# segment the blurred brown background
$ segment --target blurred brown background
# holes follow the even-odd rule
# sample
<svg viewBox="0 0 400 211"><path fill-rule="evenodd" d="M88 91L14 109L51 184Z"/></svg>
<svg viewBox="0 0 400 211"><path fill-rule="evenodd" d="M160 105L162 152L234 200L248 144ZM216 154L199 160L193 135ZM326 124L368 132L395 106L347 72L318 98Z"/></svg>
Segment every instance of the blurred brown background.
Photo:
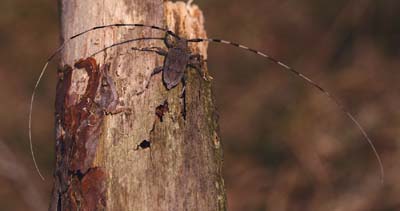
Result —
<svg viewBox="0 0 400 211"><path fill-rule="evenodd" d="M311 87L262 58L239 49L219 44L211 44L209 50L209 68L214 78L214 86L220 117L221 134L225 150L225 175L229 211L250 210L361 210L400 210L400 151L399 147L400 105L399 43L400 35L400 4L399 0L340 0L332 1L310 0L194 0L202 9L206 18L206 27L210 36L239 42L263 51L283 60L314 79L341 99L360 121L372 138L382 158L386 172L385 183L381 186L379 178L379 168L371 150L357 129L331 101ZM40 167L48 180L42 183L34 170L30 155L27 134L27 120L30 95L37 76L48 55L58 46L59 28L56 0L1 0L0 5L0 123L0 210L46 210L51 190L54 156L53 109L55 90L55 64L40 87L34 111L34 147Z"/></svg>

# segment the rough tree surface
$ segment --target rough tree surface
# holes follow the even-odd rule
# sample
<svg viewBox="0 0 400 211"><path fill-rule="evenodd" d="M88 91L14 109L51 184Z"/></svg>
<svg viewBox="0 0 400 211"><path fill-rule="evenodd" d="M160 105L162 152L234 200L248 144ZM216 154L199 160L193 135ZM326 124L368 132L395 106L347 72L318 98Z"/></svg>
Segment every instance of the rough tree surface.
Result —
<svg viewBox="0 0 400 211"><path fill-rule="evenodd" d="M141 96L134 95L143 89L153 69L163 64L163 58L153 53L132 51L130 47L165 46L161 41L142 41L110 49L91 58L87 58L92 53L108 45L131 38L144 37L164 37L162 32L150 29L125 27L99 30L77 38L66 47L62 54L57 88L56 107L56 159L55 180L50 210L138 210L142 211L167 210L225 210L226 201L222 176L222 150L218 134L217 117L211 92L211 84L205 81L193 70L189 70L185 100L181 99L182 84L167 92L161 81L161 74L153 77L150 86ZM95 0L89 1L61 0L61 23L62 35L64 39L94 26L116 23L141 23L167 27L182 36L190 38L206 37L201 11L195 6L188 7L182 2L172 3L159 0ZM206 43L191 45L192 51L200 53L206 57ZM135 150L144 139L150 141L151 148Z"/></svg>

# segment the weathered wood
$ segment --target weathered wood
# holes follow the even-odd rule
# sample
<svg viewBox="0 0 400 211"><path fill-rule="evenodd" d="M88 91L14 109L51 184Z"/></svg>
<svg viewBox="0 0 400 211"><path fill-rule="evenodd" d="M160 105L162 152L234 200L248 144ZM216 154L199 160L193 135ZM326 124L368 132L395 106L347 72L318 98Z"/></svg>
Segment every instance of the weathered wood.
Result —
<svg viewBox="0 0 400 211"><path fill-rule="evenodd" d="M152 78L151 85L142 95L137 96L134 94L143 89L153 69L162 65L163 58L152 53L136 52L129 49L133 46L137 47L164 46L161 41L142 41L110 49L92 58L85 58L94 52L113 43L131 38L144 37L161 37L165 34L155 30L125 27L95 31L76 39L67 46L62 54L56 102L56 159L55 182L50 210L175 210L225 210L226 201L222 176L222 150L218 135L217 117L211 91L211 84L205 81L193 70L189 70L185 101L181 97L182 85L167 92L161 81L161 74ZM182 2L172 3L159 0L102 0L83 1L71 0L61 0L62 38L69 37L94 26L116 23L142 23L160 26L166 26L185 38L206 37L201 11L195 6L188 7ZM191 46L192 52L198 52L206 57L206 43ZM151 148L135 150L144 139L150 141ZM130 112L116 113L120 108L129 108ZM186 115L182 114L185 103ZM108 111L117 114L107 115Z"/></svg>

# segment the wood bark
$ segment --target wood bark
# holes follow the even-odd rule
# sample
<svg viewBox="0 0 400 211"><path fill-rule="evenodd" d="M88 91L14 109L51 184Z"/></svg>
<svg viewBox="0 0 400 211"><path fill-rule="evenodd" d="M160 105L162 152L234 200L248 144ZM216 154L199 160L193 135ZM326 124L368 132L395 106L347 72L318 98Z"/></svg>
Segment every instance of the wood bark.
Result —
<svg viewBox="0 0 400 211"><path fill-rule="evenodd" d="M132 51L131 47L148 47L153 46L166 47L161 41L141 41L109 49L91 58L87 57L106 46L132 38L145 37L163 37L164 33L156 30L130 27L114 27L92 32L77 38L68 44L62 52L56 98L56 167L54 175L54 185L50 210L135 210L139 211L170 210L226 210L226 200L222 172L222 149L218 133L217 116L209 82L205 81L193 69L188 69L188 73L185 98L181 98L182 84L168 91L162 83L161 73L151 79L150 87L137 97L136 92L143 90L153 69L163 64L163 58L153 53ZM167 27L181 36L187 38L206 37L202 13L197 6L188 6L182 2L172 3L159 0L94 0L90 1L60 0L61 22L61 31L63 40L91 27L115 23L139 23ZM191 50L206 56L207 43L191 44ZM144 140L151 142L151 147L143 149L137 146Z"/></svg>

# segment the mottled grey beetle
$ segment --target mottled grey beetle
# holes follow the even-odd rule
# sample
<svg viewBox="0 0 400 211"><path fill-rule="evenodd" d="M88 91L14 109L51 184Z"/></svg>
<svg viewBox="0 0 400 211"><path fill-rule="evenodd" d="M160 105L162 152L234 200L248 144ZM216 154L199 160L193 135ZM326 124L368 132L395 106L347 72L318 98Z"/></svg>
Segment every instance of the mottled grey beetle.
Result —
<svg viewBox="0 0 400 211"><path fill-rule="evenodd" d="M31 137L31 125L32 109L35 93L41 79L49 63L65 46L68 42L88 32L100 29L112 27L144 27L162 31L166 33L165 37L150 37L136 38L113 44L92 54L93 56L110 48L132 42L143 40L163 40L168 50L165 50L159 47L137 48L132 48L133 50L154 52L165 57L164 64L162 67L158 67L154 69L150 77L158 73L163 72L163 82L168 91L178 85L181 81L184 83L185 77L185 72L187 67L191 67L197 70L203 77L206 81L211 78L205 75L203 65L204 61L202 56L198 54L192 54L188 46L188 43L193 42L214 42L226 44L241 48L259 55L280 66L284 69L292 73L312 86L320 91L336 104L340 109L358 128L372 149L380 167L381 176L382 182L384 177L384 170L382 162L376 149L373 143L364 129L354 116L340 101L315 82L308 77L282 62L266 54L243 45L228 41L219 39L205 38L201 38L187 39L180 37L172 31L156 26L140 24L108 24L110 25L97 26L82 32L69 38L49 57L43 68L35 85L31 98L29 117L29 138L32 156L37 171L41 177L41 175L33 153ZM141 95L145 90L136 93ZM146 89L151 81L150 80L147 82ZM185 83L183 85L183 91L184 93Z"/></svg>
<svg viewBox="0 0 400 211"><path fill-rule="evenodd" d="M199 54L192 54L188 46L188 40L175 36L171 35L167 33L164 39L164 42L167 48L167 51L159 47L139 48L130 48L133 50L153 52L165 57L163 66L155 68L152 73L151 77L156 74L162 72L162 79L165 86L168 90L172 89L176 86L181 82L184 84L186 68L189 67L196 69L203 78L207 81L212 78L208 76L204 70L204 63L203 56ZM146 88L149 86L150 80L149 80L146 86ZM141 94L144 90L138 93L136 94ZM184 86L183 92L185 88Z"/></svg>

